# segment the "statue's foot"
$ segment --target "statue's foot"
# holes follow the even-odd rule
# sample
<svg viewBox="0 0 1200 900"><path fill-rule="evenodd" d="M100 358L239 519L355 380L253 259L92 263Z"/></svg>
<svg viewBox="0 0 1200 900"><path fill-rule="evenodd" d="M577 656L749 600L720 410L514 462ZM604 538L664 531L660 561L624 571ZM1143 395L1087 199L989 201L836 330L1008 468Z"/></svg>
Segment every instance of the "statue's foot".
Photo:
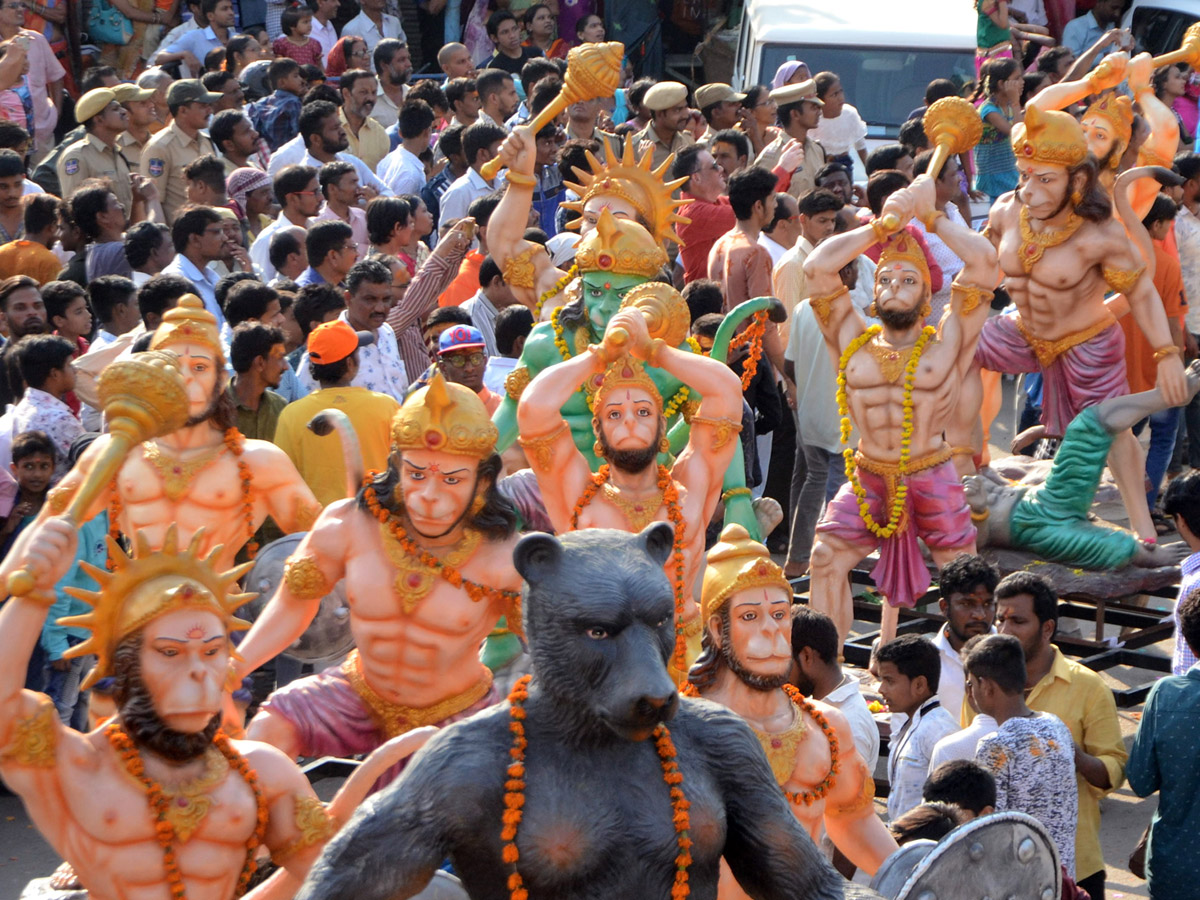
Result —
<svg viewBox="0 0 1200 900"><path fill-rule="evenodd" d="M1131 562L1136 566L1148 568L1155 568L1180 565L1185 558L1191 553L1190 549L1185 542L1179 541L1162 544L1155 544L1149 545L1139 542L1139 548Z"/></svg>
<svg viewBox="0 0 1200 900"><path fill-rule="evenodd" d="M783 521L783 512L780 504L773 498L763 496L756 499L751 503L760 529L760 533L765 537L770 534Z"/></svg>
<svg viewBox="0 0 1200 900"><path fill-rule="evenodd" d="M56 890L77 890L82 889L83 885L78 879L74 870L70 863L63 862L50 877L49 882L51 887Z"/></svg>

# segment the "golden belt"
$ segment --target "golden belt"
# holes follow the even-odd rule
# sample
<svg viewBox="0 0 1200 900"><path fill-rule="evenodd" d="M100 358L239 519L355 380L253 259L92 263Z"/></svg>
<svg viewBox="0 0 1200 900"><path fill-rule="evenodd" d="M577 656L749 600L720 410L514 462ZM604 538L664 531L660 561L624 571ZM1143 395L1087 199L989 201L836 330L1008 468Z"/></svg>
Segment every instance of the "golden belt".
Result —
<svg viewBox="0 0 1200 900"><path fill-rule="evenodd" d="M363 703L372 719L388 740L422 726L437 724L467 709L484 698L492 686L492 673L485 669L484 677L465 691L425 708L416 708L393 703L375 692L366 682L358 650L354 650L342 665L342 671L350 685Z"/></svg>
<svg viewBox="0 0 1200 900"><path fill-rule="evenodd" d="M881 477L885 486L883 502L885 511L890 511L895 497L895 493L902 477L935 467L951 459L953 454L951 447L944 443L937 450L915 459L910 459L902 476L898 463L876 460L864 455L860 450L855 450L855 463L858 468ZM894 536L899 536L906 529L909 519L909 513L907 503L897 524Z"/></svg>
<svg viewBox="0 0 1200 900"><path fill-rule="evenodd" d="M1087 341L1111 327L1117 321L1110 315L1085 329L1053 341L1042 339L1034 336L1019 316L1015 317L1016 328L1031 348L1043 369L1047 368L1061 355L1070 349Z"/></svg>

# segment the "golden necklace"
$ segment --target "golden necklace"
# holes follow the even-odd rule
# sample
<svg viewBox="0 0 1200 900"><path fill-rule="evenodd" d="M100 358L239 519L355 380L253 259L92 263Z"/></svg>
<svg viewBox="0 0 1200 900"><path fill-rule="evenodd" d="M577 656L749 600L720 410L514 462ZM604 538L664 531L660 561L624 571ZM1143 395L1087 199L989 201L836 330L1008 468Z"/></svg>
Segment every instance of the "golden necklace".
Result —
<svg viewBox="0 0 1200 900"><path fill-rule="evenodd" d="M196 778L174 787L162 785L162 792L167 801L164 811L165 818L171 824L180 843L186 843L199 827L212 806L211 790L225 778L230 768L229 760L215 747L209 747L205 754L205 770Z"/></svg>
<svg viewBox="0 0 1200 900"><path fill-rule="evenodd" d="M1084 220L1072 211L1062 229L1051 229L1038 233L1033 231L1029 223L1028 208L1022 207L1019 214L1019 219L1021 242L1018 254L1025 273L1030 273L1034 265L1041 260L1046 249L1058 246L1070 239L1081 227Z"/></svg>
<svg viewBox="0 0 1200 900"><path fill-rule="evenodd" d="M157 471L163 483L164 492L170 502L177 502L191 487L197 474L212 464L227 449L223 443L211 448L196 456L186 460L180 459L174 452L165 450L152 440L142 443L144 457Z"/></svg>
<svg viewBox="0 0 1200 900"><path fill-rule="evenodd" d="M652 521L663 504L663 491L659 490L656 495L645 499L630 499L624 496L622 490L606 481L602 486L602 490L606 499L619 509L626 519L632 532L636 533L640 532Z"/></svg>
<svg viewBox="0 0 1200 900"><path fill-rule="evenodd" d="M795 770L797 750L805 735L806 727L802 711L795 704L788 702L794 717L792 724L782 732L768 733L752 728L766 755L778 784L785 785Z"/></svg>
<svg viewBox="0 0 1200 900"><path fill-rule="evenodd" d="M421 557L411 554L401 543L394 533L391 522L380 522L380 529L383 545L392 564L397 571L393 584L394 593L401 602L404 614L411 613L417 604L428 595L440 577L439 567L430 566ZM469 559L479 546L482 537L481 532L471 529L464 529L462 540L443 556L437 557L442 566L458 567Z"/></svg>
<svg viewBox="0 0 1200 900"><path fill-rule="evenodd" d="M864 346L868 352L876 361L882 376L890 383L896 383L904 372L912 356L915 345L904 348L896 348L887 343L879 334Z"/></svg>

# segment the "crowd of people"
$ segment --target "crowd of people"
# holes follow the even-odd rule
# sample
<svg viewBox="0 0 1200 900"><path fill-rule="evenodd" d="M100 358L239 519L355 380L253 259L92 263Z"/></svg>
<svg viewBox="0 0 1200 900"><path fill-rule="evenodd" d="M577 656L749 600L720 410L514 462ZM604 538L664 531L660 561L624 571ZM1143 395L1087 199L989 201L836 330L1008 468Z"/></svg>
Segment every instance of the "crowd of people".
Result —
<svg viewBox="0 0 1200 900"><path fill-rule="evenodd" d="M226 403L241 436L277 445L322 507L355 492L354 471L306 426L321 409L340 409L352 425L366 471L386 469L400 405L437 376L474 393L491 415L502 405L534 326L555 308L526 302L509 257L489 252L489 225L506 192L506 170L492 170L510 134L559 101L571 48L605 42L606 22L595 2L419 1L420 41L410 48L398 0L362 0L351 16L337 0L207 0L111 4L127 28L112 40L90 19L100 52L88 68L64 67L63 3L0 2L0 386L0 557L39 514L104 424L98 382L108 364L148 348L165 316L191 293L218 324L228 379ZM846 479L838 380L809 297L805 262L824 240L880 218L889 198L929 170L934 153L921 121L927 108L947 96L973 101L983 132L974 151L954 156L935 176L936 209L951 221L981 229L989 206L1022 186L1012 142L1027 116L1067 108L1107 145L1100 180L1141 162L1167 167L1140 217L1152 247L1155 285L1180 355L1196 357L1200 329L1200 235L1199 77L1186 66L1129 62L1129 86L1098 98L1092 74L1110 54L1138 49L1120 22L1123 0L1075 4L1036 0L979 0L975 82L934 79L893 142L868 148L867 127L837 73L786 61L766 85L685 85L628 59L614 95L572 103L528 138L535 156L532 206L522 235L564 273L573 267L588 174L623 158L676 192L673 257L659 277L683 291L696 348L706 352L727 313L755 297L778 296L787 319L731 353L728 364L743 378L745 485L783 510L763 539L790 579L808 574L820 516ZM1055 647L1059 601L1049 581L1022 571L1004 578L980 556L966 555L943 567L939 579L944 626L933 640L907 635L878 646L873 663L894 722L888 759L887 823L898 841L941 835L971 817L1011 808L1036 816L1053 837L1068 880L1096 900L1105 896L1099 800L1127 780L1140 795L1161 791L1147 863L1152 898L1189 897L1185 842L1197 817L1192 727L1200 606L1189 591L1200 568L1200 476L1200 422L1200 399L1148 417L1147 500L1158 536L1179 533L1190 545L1179 602L1174 675L1153 689L1131 754L1125 750L1111 693L1100 678ZM826 615L798 608L792 627L795 687L845 712L869 771L879 759L879 733L853 678L841 670L838 631ZM63 724L87 725L89 657L66 655L87 633L56 621L81 609L68 590L90 582L77 565L63 581L28 670L27 687L48 693ZM929 272L931 325L950 314L952 283L965 262L917 217L905 228ZM839 273L857 309L872 322L881 240ZM1161 355L1124 317L1129 392L1153 389ZM1053 456L1054 441L1037 441L1043 380L1029 374L1017 451ZM104 513L81 525L79 559L103 565L110 522ZM530 465L516 445L502 456L509 475ZM1150 96L1170 112L1168 147ZM254 535L258 546L283 533L269 520ZM291 668L281 662L269 686L286 684Z"/></svg>

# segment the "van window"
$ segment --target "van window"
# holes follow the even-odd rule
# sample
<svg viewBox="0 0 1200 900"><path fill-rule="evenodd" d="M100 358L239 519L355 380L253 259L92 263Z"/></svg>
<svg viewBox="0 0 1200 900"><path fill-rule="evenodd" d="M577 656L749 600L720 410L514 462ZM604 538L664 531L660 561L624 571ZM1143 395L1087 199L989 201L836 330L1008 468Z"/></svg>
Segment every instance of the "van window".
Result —
<svg viewBox="0 0 1200 900"><path fill-rule="evenodd" d="M1196 16L1181 12L1145 6L1133 10L1131 29L1139 51L1143 50L1158 55L1175 50L1181 45L1185 30L1197 20Z"/></svg>
<svg viewBox="0 0 1200 900"><path fill-rule="evenodd" d="M767 84L779 66L790 60L802 60L814 75L822 71L832 71L840 76L848 101L856 107L869 128L869 136L876 138L895 138L910 112L924 103L924 93L928 83L937 78L949 78L962 85L974 79L974 60L970 53L952 50L913 50L872 47L813 46L770 44L763 46L760 78Z"/></svg>

